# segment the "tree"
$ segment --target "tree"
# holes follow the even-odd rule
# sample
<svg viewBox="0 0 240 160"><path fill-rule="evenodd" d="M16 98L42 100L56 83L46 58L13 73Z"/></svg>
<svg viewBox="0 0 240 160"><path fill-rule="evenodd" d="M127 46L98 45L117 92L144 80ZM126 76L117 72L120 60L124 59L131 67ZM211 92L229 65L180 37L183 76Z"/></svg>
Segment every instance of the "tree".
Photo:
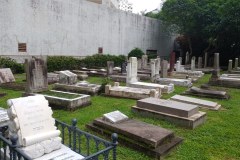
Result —
<svg viewBox="0 0 240 160"><path fill-rule="evenodd" d="M195 55L200 55L206 52L215 52L226 53L223 59L227 60L233 56L239 56L240 42L240 28L240 0L167 0L164 4L160 13L160 19L167 25L171 27L174 31L179 33L183 35L188 39L189 47L190 52Z"/></svg>

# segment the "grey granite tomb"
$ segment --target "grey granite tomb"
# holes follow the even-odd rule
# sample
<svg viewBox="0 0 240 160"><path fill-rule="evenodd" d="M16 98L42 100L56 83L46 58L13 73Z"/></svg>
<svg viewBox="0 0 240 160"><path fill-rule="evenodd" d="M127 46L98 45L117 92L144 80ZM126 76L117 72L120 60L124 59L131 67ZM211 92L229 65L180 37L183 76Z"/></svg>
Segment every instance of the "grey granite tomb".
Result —
<svg viewBox="0 0 240 160"><path fill-rule="evenodd" d="M169 130L156 126L139 121L130 119L126 116L120 115L116 111L111 113L105 114L104 117L98 118L91 123L85 126L88 128L98 132L102 134L108 134L113 131L120 135L118 140L120 144L124 144L128 146L158 159L165 155L172 149L181 143L182 139L178 137L175 137L173 132ZM121 116L119 121L118 115Z"/></svg>
<svg viewBox="0 0 240 160"><path fill-rule="evenodd" d="M147 99L138 100L137 102L137 106L133 106L132 109L133 112L149 117L153 117L166 120L171 122L177 125L188 128L193 129L199 125L205 122L206 118L206 114L207 113L198 111L198 106L174 101L170 100L166 100L153 98L145 98Z"/></svg>

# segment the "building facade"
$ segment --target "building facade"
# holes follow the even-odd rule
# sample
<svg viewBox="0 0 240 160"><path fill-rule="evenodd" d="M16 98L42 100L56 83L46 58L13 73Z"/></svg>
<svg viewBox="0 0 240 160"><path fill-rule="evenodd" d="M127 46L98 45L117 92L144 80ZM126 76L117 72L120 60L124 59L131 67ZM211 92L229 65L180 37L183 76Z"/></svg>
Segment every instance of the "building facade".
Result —
<svg viewBox="0 0 240 160"><path fill-rule="evenodd" d="M137 47L141 49L145 52L149 51L153 51L158 53L162 56L168 55L172 49L173 45L174 37L168 33L160 21L146 17L130 13L107 7L86 1L78 0L46 0L42 1L24 0L13 0L9 1L2 1L0 8L0 55L11 56L16 56L19 58L29 55L51 55L74 56L79 57L96 54L101 49L104 54L110 54L117 55L121 54L126 55L133 49Z"/></svg>

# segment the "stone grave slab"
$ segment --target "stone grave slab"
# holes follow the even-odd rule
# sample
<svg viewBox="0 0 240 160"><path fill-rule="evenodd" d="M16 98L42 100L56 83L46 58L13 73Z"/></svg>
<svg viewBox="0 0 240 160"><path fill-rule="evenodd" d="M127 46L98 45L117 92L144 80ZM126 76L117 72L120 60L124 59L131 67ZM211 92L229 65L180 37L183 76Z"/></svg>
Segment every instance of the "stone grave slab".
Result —
<svg viewBox="0 0 240 160"><path fill-rule="evenodd" d="M81 80L86 80L88 77L88 75L86 71L74 70L71 71L76 74L78 79Z"/></svg>
<svg viewBox="0 0 240 160"><path fill-rule="evenodd" d="M98 94L101 88L101 85L96 84L92 84L85 81L80 81L82 82L79 82L75 84L71 85L56 83L54 84L53 89L56 90L69 92L85 94L96 95Z"/></svg>
<svg viewBox="0 0 240 160"><path fill-rule="evenodd" d="M120 144L125 144L129 147L136 149L139 151L141 151L146 154L159 158L166 154L183 140L179 137L175 137L173 132L163 128L132 119L125 120L119 123L114 124L104 120L105 119L101 117L94 120L93 123L87 125L86 127L93 130L103 134L106 134L111 132L115 132L123 137L118 139Z"/></svg>
<svg viewBox="0 0 240 160"><path fill-rule="evenodd" d="M167 78L159 78L155 80L155 82L161 84L166 85L173 84L177 86L189 87L193 86L192 85L191 79L183 79Z"/></svg>
<svg viewBox="0 0 240 160"><path fill-rule="evenodd" d="M15 82L15 79L13 74L10 68L1 68L0 71L0 84L6 83Z"/></svg>
<svg viewBox="0 0 240 160"><path fill-rule="evenodd" d="M140 108L150 109L153 110L166 113L168 114L172 114L177 116L186 117L186 118L190 117L195 114L198 113L198 106L194 105L184 104L186 103L181 103L174 101L161 99L151 98L145 98L147 99L138 100L137 102L137 106Z"/></svg>
<svg viewBox="0 0 240 160"><path fill-rule="evenodd" d="M226 93L228 92L223 91L211 90L203 89L195 87L191 87L191 88L187 90L187 91L182 94L185 95L191 95L203 97L213 98L222 99L228 99L231 97Z"/></svg>
<svg viewBox="0 0 240 160"><path fill-rule="evenodd" d="M156 89L151 89L135 88L131 87L119 86L119 83L117 82L115 82L114 86L108 85L105 86L105 95L109 96L118 97L129 98L136 99L140 99L150 97L160 98L161 96L161 90L160 88Z"/></svg>
<svg viewBox="0 0 240 160"><path fill-rule="evenodd" d="M171 100L167 100L152 98L145 98L147 99L138 100L137 102L137 106L132 106L132 111L146 117L149 117L163 119L175 124L186 128L193 129L202 124L206 121L206 114L207 113L198 111L198 106L179 102L175 102Z"/></svg>
<svg viewBox="0 0 240 160"><path fill-rule="evenodd" d="M197 105L202 108L205 108L213 110L219 110L221 107L221 105L215 102L204 100L196 98L189 97L185 96L176 95L172 97L169 99L176 101L185 103Z"/></svg>
<svg viewBox="0 0 240 160"><path fill-rule="evenodd" d="M209 81L209 85L215 86L219 86L229 88L240 88L240 79L236 78L235 78L220 76L219 78L215 79L211 78Z"/></svg>

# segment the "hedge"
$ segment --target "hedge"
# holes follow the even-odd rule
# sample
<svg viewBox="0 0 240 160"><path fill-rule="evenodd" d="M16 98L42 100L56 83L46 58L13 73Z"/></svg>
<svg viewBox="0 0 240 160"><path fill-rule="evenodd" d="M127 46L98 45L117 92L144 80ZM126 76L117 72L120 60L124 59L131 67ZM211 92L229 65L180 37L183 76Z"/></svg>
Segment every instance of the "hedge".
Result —
<svg viewBox="0 0 240 160"><path fill-rule="evenodd" d="M49 72L63 70L69 70L80 69L81 67L94 68L106 67L107 65L107 61L114 61L114 65L116 66L120 66L122 62L124 62L126 59L127 58L123 55L118 56L112 55L102 55L96 54L92 56L87 56L86 58L82 59L80 59L68 56L48 56L47 64L48 66L48 70Z"/></svg>
<svg viewBox="0 0 240 160"><path fill-rule="evenodd" d="M23 64L20 64L18 63L14 60L10 58L0 57L0 68L10 68L14 74L19 73L24 73L24 68Z"/></svg>

